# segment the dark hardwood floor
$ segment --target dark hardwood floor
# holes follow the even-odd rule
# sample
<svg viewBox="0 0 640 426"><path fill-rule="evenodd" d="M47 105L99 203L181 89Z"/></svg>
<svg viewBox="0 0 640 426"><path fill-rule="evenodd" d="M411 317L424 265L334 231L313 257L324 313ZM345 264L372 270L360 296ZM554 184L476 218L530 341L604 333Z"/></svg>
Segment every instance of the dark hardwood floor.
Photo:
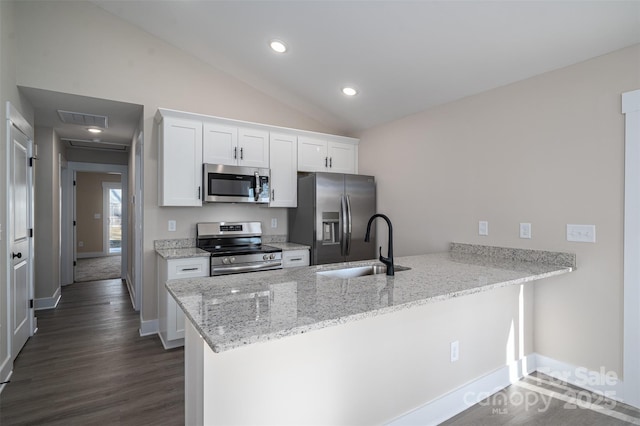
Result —
<svg viewBox="0 0 640 426"><path fill-rule="evenodd" d="M120 279L79 283L63 287L61 300L56 310L36 311L39 330L27 343L15 361L13 375L0 396L0 425L184 425L184 353L182 349L164 350L158 336L139 337L139 314L133 310L125 286Z"/></svg>
<svg viewBox="0 0 640 426"><path fill-rule="evenodd" d="M640 410L622 403L595 394L540 373L535 372L441 424L448 426L492 426L509 425L572 426L609 426L640 425Z"/></svg>

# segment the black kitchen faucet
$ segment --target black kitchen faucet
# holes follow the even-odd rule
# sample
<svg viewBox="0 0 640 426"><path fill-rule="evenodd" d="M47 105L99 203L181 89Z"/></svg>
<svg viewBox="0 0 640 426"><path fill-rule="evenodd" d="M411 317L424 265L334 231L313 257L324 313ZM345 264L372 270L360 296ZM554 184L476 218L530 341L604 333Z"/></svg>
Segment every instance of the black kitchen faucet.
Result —
<svg viewBox="0 0 640 426"><path fill-rule="evenodd" d="M376 217L380 217L386 221L388 226L388 248L387 257L382 257L382 246L379 247L379 254L380 252L379 260L387 266L386 275L390 276L394 276L393 242L393 231L392 224L390 220L386 215L382 214L374 214L368 221L366 233L364 241L369 243L370 239L370 231L371 225L373 221Z"/></svg>

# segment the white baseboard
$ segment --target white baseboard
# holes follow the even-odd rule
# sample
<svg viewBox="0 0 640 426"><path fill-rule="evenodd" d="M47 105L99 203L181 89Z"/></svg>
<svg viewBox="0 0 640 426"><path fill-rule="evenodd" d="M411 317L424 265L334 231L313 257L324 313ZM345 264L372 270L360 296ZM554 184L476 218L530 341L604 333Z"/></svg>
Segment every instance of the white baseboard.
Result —
<svg viewBox="0 0 640 426"><path fill-rule="evenodd" d="M125 280L125 281L128 291L130 298L131 303L134 310L139 311L136 307L135 299L134 294L135 296L135 289L132 282L130 275L127 273Z"/></svg>
<svg viewBox="0 0 640 426"><path fill-rule="evenodd" d="M458 414L471 406L503 389L534 371L542 373L570 384L621 402L630 403L624 399L624 383L611 372L604 371L604 367L598 371L593 371L534 353L529 355L515 363L498 369L442 396L404 415L393 420L389 424L396 426L405 425L436 425Z"/></svg>
<svg viewBox="0 0 640 426"><path fill-rule="evenodd" d="M156 334L158 333L159 328L157 319L146 321L141 321L140 329L139 330L140 336L146 336Z"/></svg>
<svg viewBox="0 0 640 426"><path fill-rule="evenodd" d="M158 336L160 339L164 349L167 350L185 346L185 340L184 338L175 340L165 341L163 337L163 333L158 333Z"/></svg>
<svg viewBox="0 0 640 426"><path fill-rule="evenodd" d="M406 425L436 425L456 415L482 400L507 387L535 370L535 355L530 355L520 360L505 366L472 381L400 417L388 423L395 426Z"/></svg>
<svg viewBox="0 0 640 426"><path fill-rule="evenodd" d="M56 308L60 300L61 296L61 289L59 286L52 297L40 298L34 299L34 310L38 311L39 310L51 309Z"/></svg>

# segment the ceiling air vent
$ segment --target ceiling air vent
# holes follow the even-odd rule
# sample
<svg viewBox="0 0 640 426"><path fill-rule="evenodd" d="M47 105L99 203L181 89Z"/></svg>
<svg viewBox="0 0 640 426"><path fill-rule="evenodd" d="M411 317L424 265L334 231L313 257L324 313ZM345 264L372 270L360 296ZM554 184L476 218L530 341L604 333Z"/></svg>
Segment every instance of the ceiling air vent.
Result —
<svg viewBox="0 0 640 426"><path fill-rule="evenodd" d="M58 114L62 122L69 124L73 124L83 126L91 127L108 128L108 117L99 115L88 114L68 111L58 110Z"/></svg>
<svg viewBox="0 0 640 426"><path fill-rule="evenodd" d="M124 152L128 150L129 146L128 144L125 144L113 142L95 141L85 140L69 139L65 139L69 147L74 148L80 148L100 150L116 151L120 151Z"/></svg>

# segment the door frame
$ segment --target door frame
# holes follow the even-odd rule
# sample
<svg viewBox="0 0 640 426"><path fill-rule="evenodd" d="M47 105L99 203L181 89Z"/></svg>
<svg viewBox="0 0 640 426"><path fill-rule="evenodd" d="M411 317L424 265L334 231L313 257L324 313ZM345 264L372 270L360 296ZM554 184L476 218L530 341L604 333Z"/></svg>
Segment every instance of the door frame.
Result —
<svg viewBox="0 0 640 426"><path fill-rule="evenodd" d="M640 90L622 93L622 112L625 116L625 161L624 228L624 249L623 348L623 368L624 402L640 408L640 264L638 260L640 256Z"/></svg>
<svg viewBox="0 0 640 426"><path fill-rule="evenodd" d="M128 166L117 164L90 163L67 161L67 167L69 171L66 175L66 180L61 184L71 193L75 193L73 183L77 172L118 173L121 175L122 195L123 200L122 211L122 218L128 218L128 201ZM123 220L123 226L122 235L123 243L121 253L121 278L126 280L128 267L128 220ZM77 245L75 229L70 223L70 227L73 231L73 243L62 249L68 251L70 247L73 253L66 253L61 257L70 259L72 260L60 267L65 269L65 274L73 273L73 265L77 260L77 256L76 249ZM72 213L69 215L62 215L72 221L76 220L75 207L75 195L73 195L62 208ZM132 299L137 299L140 295L131 295Z"/></svg>

